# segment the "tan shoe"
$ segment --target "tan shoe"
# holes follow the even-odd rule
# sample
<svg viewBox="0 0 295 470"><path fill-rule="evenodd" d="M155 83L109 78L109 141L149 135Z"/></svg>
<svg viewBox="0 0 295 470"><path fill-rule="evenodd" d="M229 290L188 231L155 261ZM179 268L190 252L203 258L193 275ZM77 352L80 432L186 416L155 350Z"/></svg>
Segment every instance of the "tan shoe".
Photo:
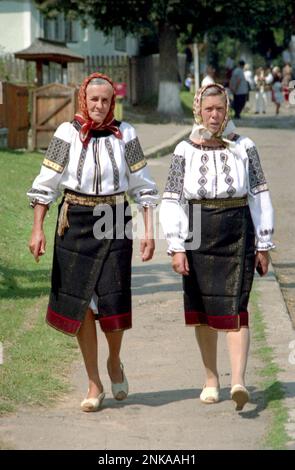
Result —
<svg viewBox="0 0 295 470"><path fill-rule="evenodd" d="M236 404L236 411L241 411L245 405L249 400L250 396L248 391L243 385L237 384L232 387L230 394L231 398Z"/></svg>
<svg viewBox="0 0 295 470"><path fill-rule="evenodd" d="M96 398L85 398L81 403L81 410L85 412L95 412L99 410L102 407L102 403L105 397L105 395L104 391Z"/></svg>
<svg viewBox="0 0 295 470"><path fill-rule="evenodd" d="M207 404L213 404L219 402L219 387L207 387L205 385L200 395L200 399L202 403Z"/></svg>
<svg viewBox="0 0 295 470"><path fill-rule="evenodd" d="M116 400L121 401L127 398L129 390L129 387L127 379L124 373L124 368L122 363L120 363L121 372L122 372L123 381L119 383L113 383L111 380L111 384L112 392L113 396Z"/></svg>

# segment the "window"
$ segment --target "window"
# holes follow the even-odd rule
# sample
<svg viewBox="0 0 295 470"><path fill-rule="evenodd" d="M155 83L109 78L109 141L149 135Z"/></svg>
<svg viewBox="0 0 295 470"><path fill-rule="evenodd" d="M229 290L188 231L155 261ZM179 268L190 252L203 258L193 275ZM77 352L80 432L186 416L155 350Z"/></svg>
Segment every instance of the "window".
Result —
<svg viewBox="0 0 295 470"><path fill-rule="evenodd" d="M65 22L65 42L78 42L78 37L77 22L74 20L66 19Z"/></svg>
<svg viewBox="0 0 295 470"><path fill-rule="evenodd" d="M63 19L61 16L53 18L50 19L44 16L43 17L43 38L47 40L52 40L64 42L65 38L65 33L63 25Z"/></svg>
<svg viewBox="0 0 295 470"><path fill-rule="evenodd" d="M43 18L43 38L46 39L50 40L51 38L51 22L48 18L44 17Z"/></svg>
<svg viewBox="0 0 295 470"><path fill-rule="evenodd" d="M126 52L126 37L122 29L118 27L114 29L115 49L115 50L119 51Z"/></svg>

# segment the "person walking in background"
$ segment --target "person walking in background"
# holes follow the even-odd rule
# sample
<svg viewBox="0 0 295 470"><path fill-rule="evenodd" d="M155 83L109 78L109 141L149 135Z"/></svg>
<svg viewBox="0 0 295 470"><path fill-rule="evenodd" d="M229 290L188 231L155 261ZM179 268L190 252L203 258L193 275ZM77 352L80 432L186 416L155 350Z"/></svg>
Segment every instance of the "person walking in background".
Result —
<svg viewBox="0 0 295 470"><path fill-rule="evenodd" d="M234 70L230 82L230 89L232 92L234 97L233 104L233 108L235 113L234 118L239 119L246 102L248 91L248 85L244 73L244 69L245 63L242 59Z"/></svg>
<svg viewBox="0 0 295 470"><path fill-rule="evenodd" d="M273 79L272 88L272 92L273 102L275 103L276 109L276 115L279 115L280 107L284 100L282 82L282 76L279 67L274 67L272 71Z"/></svg>
<svg viewBox="0 0 295 470"><path fill-rule="evenodd" d="M172 258L172 266L175 272L183 276L185 323L194 327L205 370L204 387L199 399L207 405L219 402L220 383L217 367L217 330L226 331L231 364L231 397L240 411L249 399L249 393L245 386L245 375L249 348L248 303L255 267L262 276L267 273L269 260L268 251L275 247L272 241L273 227L273 210L268 188L255 144L251 139L236 134L233 122L229 120L229 101L225 88L217 83L200 89L195 96L194 105L195 124L189 139L178 144L173 154L160 211L160 219L168 245L168 253ZM194 220L195 207L200 207L201 221ZM193 247L193 242L199 239L199 233L201 237L200 247Z"/></svg>
<svg viewBox="0 0 295 470"><path fill-rule="evenodd" d="M284 97L285 102L286 106L289 106L289 83L292 79L292 75L293 75L292 71L292 67L290 63L286 63L283 68L282 73L282 85Z"/></svg>
<svg viewBox="0 0 295 470"><path fill-rule="evenodd" d="M203 79L201 83L201 87L203 87L209 84L213 84L215 81L214 79L216 70L215 69L212 65L208 65L206 70L206 74Z"/></svg>
<svg viewBox="0 0 295 470"><path fill-rule="evenodd" d="M255 88L256 88L255 95L255 114L263 113L264 115L266 112L267 99L266 92L266 79L263 67L259 67L256 71L254 78Z"/></svg>
<svg viewBox="0 0 295 470"><path fill-rule="evenodd" d="M234 60L229 56L228 56L225 63L225 80L224 84L225 88L229 88L229 86L233 71L234 67Z"/></svg>
<svg viewBox="0 0 295 470"><path fill-rule="evenodd" d="M57 129L47 150L40 172L27 194L34 209L34 221L29 248L36 261L45 253L46 240L43 228L43 221L50 205L64 192L60 206L55 239L50 296L46 319L49 325L62 332L77 337L84 360L89 382L87 395L81 404L82 411L89 412L100 410L105 394L98 370L98 350L95 320L99 321L108 343L109 355L107 365L113 395L116 400L124 400L128 394L128 384L120 358L120 353L124 330L131 328L131 274L132 236L126 232L132 218L128 214L127 192L143 208L145 227L145 237L140 243L142 262L152 259L155 247L150 225L150 213L158 198L156 186L149 173L143 153L134 128L126 122L119 122L114 119L115 91L112 80L103 74L93 73L83 81L79 91L79 111L72 122L64 122ZM100 228L99 222L103 215L107 214L106 229Z"/></svg>

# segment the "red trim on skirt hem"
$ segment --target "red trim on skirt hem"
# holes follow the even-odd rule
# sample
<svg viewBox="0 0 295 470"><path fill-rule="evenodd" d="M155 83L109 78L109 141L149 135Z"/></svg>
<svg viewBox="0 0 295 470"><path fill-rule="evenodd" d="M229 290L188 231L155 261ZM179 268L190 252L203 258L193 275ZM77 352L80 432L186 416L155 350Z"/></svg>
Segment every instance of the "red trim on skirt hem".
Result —
<svg viewBox="0 0 295 470"><path fill-rule="evenodd" d="M195 311L185 311L185 324L189 326L198 326L205 325L218 330L238 330L242 327L248 327L248 312L240 312L236 315L226 315L220 316L212 315L208 315L203 312Z"/></svg>
<svg viewBox="0 0 295 470"><path fill-rule="evenodd" d="M98 320L100 323L101 328L103 332L107 332L118 331L122 330L129 329L132 327L132 317L130 311L129 313L114 315L99 317Z"/></svg>
<svg viewBox="0 0 295 470"><path fill-rule="evenodd" d="M48 306L46 318L46 322L52 327L64 333L72 336L76 336L78 332L81 325L81 321L75 320L65 317L62 315L52 310L50 306Z"/></svg>

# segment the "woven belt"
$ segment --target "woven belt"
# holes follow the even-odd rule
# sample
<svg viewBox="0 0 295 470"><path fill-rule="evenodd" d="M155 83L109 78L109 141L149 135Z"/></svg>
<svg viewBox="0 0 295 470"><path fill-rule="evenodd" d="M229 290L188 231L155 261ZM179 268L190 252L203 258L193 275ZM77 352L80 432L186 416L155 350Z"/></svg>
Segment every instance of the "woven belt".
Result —
<svg viewBox="0 0 295 470"><path fill-rule="evenodd" d="M126 202L126 195L124 192L116 194L111 195L107 195L95 196L80 194L67 190L65 192L65 197L64 201L72 205L78 205L94 207L99 204L103 204L114 205Z"/></svg>
<svg viewBox="0 0 295 470"><path fill-rule="evenodd" d="M110 195L94 196L79 194L66 190L64 196L64 200L62 205L60 211L58 222L58 235L60 236L64 235L65 229L69 228L69 224L67 214L69 205L79 205L83 206L94 207L99 204L115 205L123 203L127 200L126 193L121 193Z"/></svg>
<svg viewBox="0 0 295 470"><path fill-rule="evenodd" d="M208 199L192 199L188 201L191 204L200 204L208 207L217 208L223 208L240 207L247 206L248 202L247 197L244 197L240 198L230 198Z"/></svg>

